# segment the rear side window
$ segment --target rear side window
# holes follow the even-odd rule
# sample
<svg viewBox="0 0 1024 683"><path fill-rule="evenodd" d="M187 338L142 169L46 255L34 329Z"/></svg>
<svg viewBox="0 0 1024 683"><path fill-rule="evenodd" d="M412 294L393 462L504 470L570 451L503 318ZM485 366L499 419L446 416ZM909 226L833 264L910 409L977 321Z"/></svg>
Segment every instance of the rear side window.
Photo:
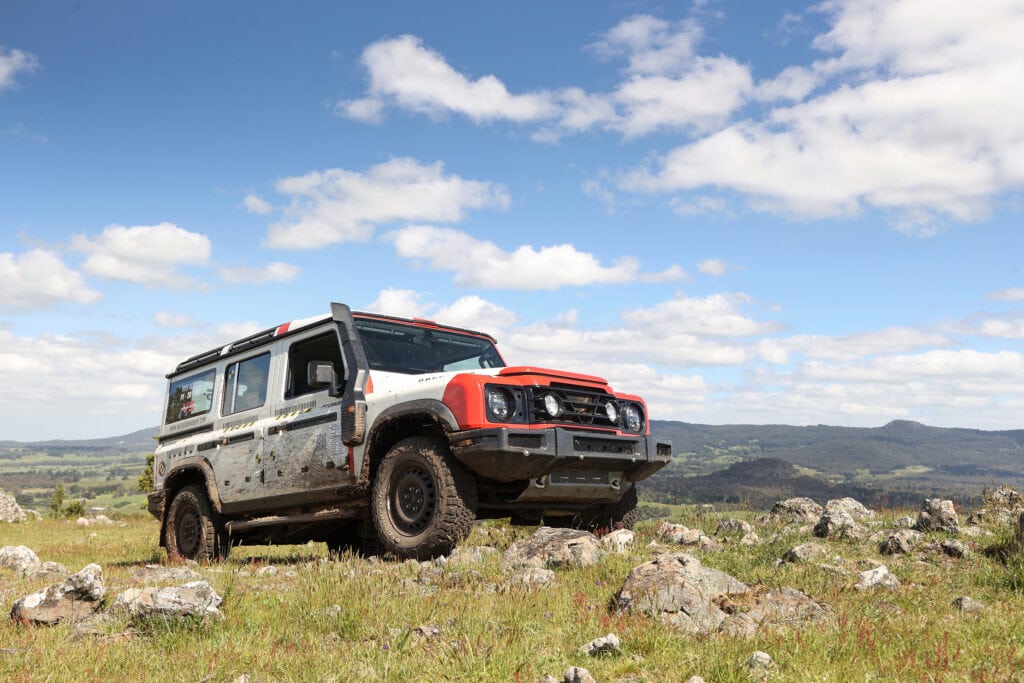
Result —
<svg viewBox="0 0 1024 683"><path fill-rule="evenodd" d="M225 371L225 381L224 402L222 414L229 415L262 406L266 400L270 361L270 353L230 364Z"/></svg>
<svg viewBox="0 0 1024 683"><path fill-rule="evenodd" d="M213 391L216 371L211 369L171 382L169 386L167 408L165 419L165 424L170 424L185 419L205 414L209 412L212 406Z"/></svg>
<svg viewBox="0 0 1024 683"><path fill-rule="evenodd" d="M308 383L308 364L313 361L325 361L331 363L339 380L344 377L344 369L337 335L334 331L296 342L290 347L288 355L289 367L285 392L285 398L291 398L318 391L326 390L322 387L318 388L310 387Z"/></svg>

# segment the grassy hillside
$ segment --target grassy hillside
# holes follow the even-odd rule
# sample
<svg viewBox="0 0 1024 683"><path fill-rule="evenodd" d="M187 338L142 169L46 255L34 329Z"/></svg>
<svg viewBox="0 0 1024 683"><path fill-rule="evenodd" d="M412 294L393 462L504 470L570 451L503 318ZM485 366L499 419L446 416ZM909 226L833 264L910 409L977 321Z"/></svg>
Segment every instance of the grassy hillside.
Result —
<svg viewBox="0 0 1024 683"><path fill-rule="evenodd" d="M775 660L771 680L925 680L970 681L1015 679L1024 668L1024 621L1007 617L1024 611L1021 574L977 552L960 561L926 550L895 558L881 557L875 546L847 540L829 542L828 571L813 563L776 565L776 558L807 537L758 523L757 530L767 542L751 547L725 542L716 550L694 551L706 566L720 569L749 584L800 589L828 608L833 618L828 626L744 639L718 635L697 638L681 634L651 617L621 617L609 611L609 602L632 568L655 556L653 524L643 526L629 555L611 555L594 567L557 569L557 585L533 589L508 588L499 553L534 529L478 524L465 546L491 546L500 552L442 571L413 562L383 562L348 556L329 562L323 545L237 549L225 564L196 568L224 598L222 623L132 621L118 616L94 635L77 635L71 626L29 627L0 619L0 679L7 681L64 680L200 681L229 682L246 673L254 681L536 681L574 665L586 667L598 681L681 681L694 674L719 683L752 680L745 663L753 650L767 651ZM75 572L92 561L103 565L108 602L131 584L130 573L146 563L167 561L157 546L157 527L153 521L133 519L124 526L79 528L72 523L50 520L0 527L0 545L27 545L45 561L59 561ZM850 589L857 571L883 560L904 585L900 589L862 592ZM0 602L7 610L18 597L53 582L0 570ZM611 631L622 640L622 653L590 659L578 652L580 646ZM674 520L714 533L717 518L673 507ZM979 614L960 614L951 601L966 594L987 605ZM882 515L886 523L907 511L893 510Z"/></svg>

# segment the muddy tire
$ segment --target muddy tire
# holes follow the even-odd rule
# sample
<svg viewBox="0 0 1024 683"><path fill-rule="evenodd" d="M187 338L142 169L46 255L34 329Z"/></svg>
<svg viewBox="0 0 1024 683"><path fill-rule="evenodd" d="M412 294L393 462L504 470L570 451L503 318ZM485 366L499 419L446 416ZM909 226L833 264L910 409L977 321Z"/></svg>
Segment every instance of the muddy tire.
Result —
<svg viewBox="0 0 1024 683"><path fill-rule="evenodd" d="M376 474L371 503L371 514L382 549L402 559L424 559L450 553L456 544L469 535L475 516L476 499L475 482L472 477L436 439L418 436L404 439L395 444L385 456Z"/></svg>
<svg viewBox="0 0 1024 683"><path fill-rule="evenodd" d="M225 559L228 555L229 547L226 533L211 505L203 487L192 485L181 489L174 497L168 510L165 522L165 542L169 557L173 560L192 560L198 562L207 562Z"/></svg>

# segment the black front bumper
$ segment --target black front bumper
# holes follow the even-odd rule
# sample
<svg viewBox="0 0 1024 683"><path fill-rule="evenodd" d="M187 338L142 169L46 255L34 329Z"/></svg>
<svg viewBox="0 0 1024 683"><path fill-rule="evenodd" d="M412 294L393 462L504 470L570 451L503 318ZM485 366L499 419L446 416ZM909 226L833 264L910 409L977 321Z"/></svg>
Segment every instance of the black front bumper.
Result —
<svg viewBox="0 0 1024 683"><path fill-rule="evenodd" d="M614 434L552 427L540 429L489 428L456 432L449 435L450 445L456 458L480 476L502 482L529 480L549 474L557 470L621 472L626 481L635 482L646 478L671 462L671 443L661 442L650 436L621 436Z"/></svg>
<svg viewBox="0 0 1024 683"><path fill-rule="evenodd" d="M163 521L163 515L166 503L167 493L166 489L161 490L149 493L147 497L147 510L158 520Z"/></svg>

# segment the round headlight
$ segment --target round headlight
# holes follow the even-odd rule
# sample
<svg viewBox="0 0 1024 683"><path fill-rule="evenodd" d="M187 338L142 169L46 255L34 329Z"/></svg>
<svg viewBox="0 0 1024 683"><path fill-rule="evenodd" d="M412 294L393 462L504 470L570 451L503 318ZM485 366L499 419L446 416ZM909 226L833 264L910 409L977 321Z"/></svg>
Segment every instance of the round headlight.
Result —
<svg viewBox="0 0 1024 683"><path fill-rule="evenodd" d="M511 402L507 392L496 388L492 388L487 390L487 407L492 417L499 421L504 421L508 420L512 413L511 406Z"/></svg>
<svg viewBox="0 0 1024 683"><path fill-rule="evenodd" d="M543 400L545 410L551 418L555 418L559 416L562 410L560 402L554 394L546 394Z"/></svg>
<svg viewBox="0 0 1024 683"><path fill-rule="evenodd" d="M605 412L607 417L610 422L614 424L618 422L618 410L616 405L613 401L609 401L605 403Z"/></svg>
<svg viewBox="0 0 1024 683"><path fill-rule="evenodd" d="M633 432L640 432L643 427L643 417L640 408L634 404L628 404L623 410L624 420L626 429Z"/></svg>

